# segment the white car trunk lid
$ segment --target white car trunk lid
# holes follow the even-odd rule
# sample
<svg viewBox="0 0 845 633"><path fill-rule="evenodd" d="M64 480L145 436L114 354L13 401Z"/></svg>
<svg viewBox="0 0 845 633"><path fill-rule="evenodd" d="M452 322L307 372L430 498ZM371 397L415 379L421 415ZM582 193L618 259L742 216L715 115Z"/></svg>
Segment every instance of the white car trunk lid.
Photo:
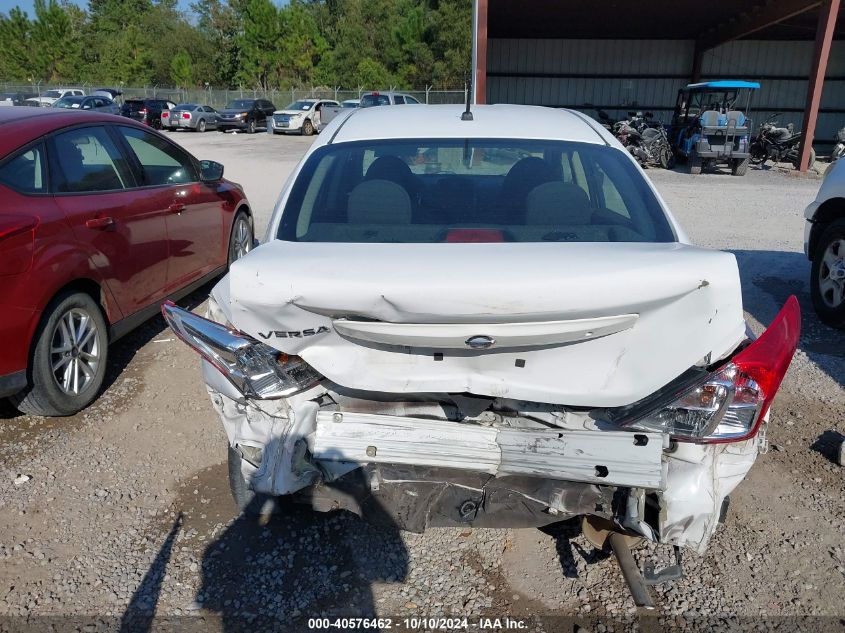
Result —
<svg viewBox="0 0 845 633"><path fill-rule="evenodd" d="M348 388L393 393L467 393L575 406L621 406L642 399L707 357L715 360L731 351L745 335L739 278L734 255L675 243L332 244L271 241L238 262L213 293L235 327L284 352L299 355L329 379Z"/></svg>

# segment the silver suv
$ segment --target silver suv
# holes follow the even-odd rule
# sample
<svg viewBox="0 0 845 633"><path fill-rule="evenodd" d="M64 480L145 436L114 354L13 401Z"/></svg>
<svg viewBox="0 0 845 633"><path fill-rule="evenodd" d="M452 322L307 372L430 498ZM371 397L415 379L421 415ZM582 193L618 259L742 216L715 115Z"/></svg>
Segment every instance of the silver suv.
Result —
<svg viewBox="0 0 845 633"><path fill-rule="evenodd" d="M416 98L406 93L390 92L383 92L373 91L362 96L360 100L360 107L364 108L369 107L387 105L401 105L410 104L419 105L420 103Z"/></svg>

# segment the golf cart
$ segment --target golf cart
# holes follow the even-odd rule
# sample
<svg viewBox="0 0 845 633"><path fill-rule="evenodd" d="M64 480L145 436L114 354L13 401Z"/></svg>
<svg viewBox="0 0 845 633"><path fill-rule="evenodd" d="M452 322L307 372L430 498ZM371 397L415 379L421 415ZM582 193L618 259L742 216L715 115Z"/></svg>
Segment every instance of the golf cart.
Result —
<svg viewBox="0 0 845 633"><path fill-rule="evenodd" d="M752 91L761 88L758 82L723 80L690 84L679 91L672 122L672 143L676 157L687 160L691 174L700 174L703 166L708 167L720 162L730 164L732 175L743 176L748 169L751 120L748 115Z"/></svg>

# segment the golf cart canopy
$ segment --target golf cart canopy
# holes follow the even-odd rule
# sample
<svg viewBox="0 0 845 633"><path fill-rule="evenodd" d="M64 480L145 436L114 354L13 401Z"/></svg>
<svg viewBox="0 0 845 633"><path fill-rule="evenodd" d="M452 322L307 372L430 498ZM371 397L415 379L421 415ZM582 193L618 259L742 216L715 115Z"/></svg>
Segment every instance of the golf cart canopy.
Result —
<svg viewBox="0 0 845 633"><path fill-rule="evenodd" d="M725 89L740 89L744 88L751 89L759 89L761 85L757 82L730 80L720 80L718 81L713 81L697 83L687 85L684 90L689 91L701 91Z"/></svg>

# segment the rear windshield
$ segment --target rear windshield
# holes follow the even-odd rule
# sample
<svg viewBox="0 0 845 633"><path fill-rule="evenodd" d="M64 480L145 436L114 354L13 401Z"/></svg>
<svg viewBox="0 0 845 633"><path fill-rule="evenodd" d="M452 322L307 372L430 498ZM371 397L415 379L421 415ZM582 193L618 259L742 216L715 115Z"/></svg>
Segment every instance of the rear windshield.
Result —
<svg viewBox="0 0 845 633"><path fill-rule="evenodd" d="M140 100L126 100L124 103L124 108L131 111L137 111L142 109L146 106L144 101Z"/></svg>
<svg viewBox="0 0 845 633"><path fill-rule="evenodd" d="M386 105L390 105L390 100L388 95L371 95L365 95L361 98L360 103L360 107L368 107Z"/></svg>
<svg viewBox="0 0 845 633"><path fill-rule="evenodd" d="M172 109L174 110L172 111L191 111L195 110L198 106L195 104L181 104Z"/></svg>
<svg viewBox="0 0 845 633"><path fill-rule="evenodd" d="M639 168L620 151L602 145L534 140L425 140L367 141L326 145L310 156L295 183L283 212L278 237L286 241L398 243L489 241L538 242L675 242L670 224Z"/></svg>

